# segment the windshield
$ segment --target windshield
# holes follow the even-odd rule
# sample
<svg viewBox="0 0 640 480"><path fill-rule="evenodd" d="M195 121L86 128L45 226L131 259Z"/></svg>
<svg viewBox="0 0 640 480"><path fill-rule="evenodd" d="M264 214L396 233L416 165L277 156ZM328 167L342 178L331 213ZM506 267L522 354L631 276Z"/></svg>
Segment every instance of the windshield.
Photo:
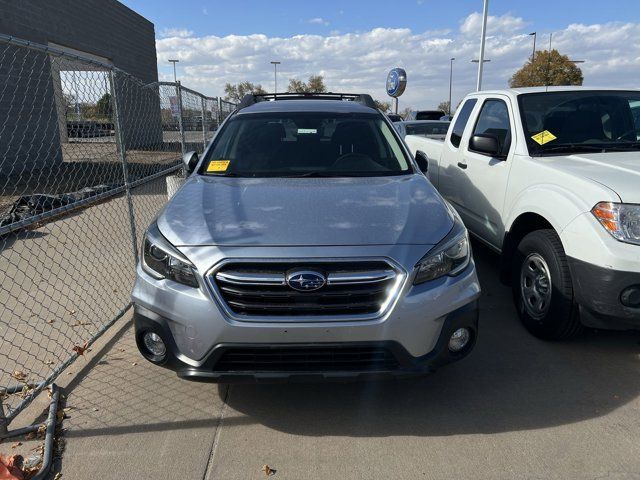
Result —
<svg viewBox="0 0 640 480"><path fill-rule="evenodd" d="M207 175L239 176L248 177L301 176L380 176L412 173L409 161L395 136L380 114L342 114L311 112L284 113L240 114L230 120L217 138L205 162L201 173Z"/></svg>
<svg viewBox="0 0 640 480"><path fill-rule="evenodd" d="M405 126L407 135L446 135L449 126L449 122L426 122L424 123L410 123Z"/></svg>
<svg viewBox="0 0 640 480"><path fill-rule="evenodd" d="M640 92L628 91L567 91L565 92L547 92L520 95L519 100L521 116L528 148L531 155L556 154L586 152L601 153L609 151L640 151Z"/></svg>

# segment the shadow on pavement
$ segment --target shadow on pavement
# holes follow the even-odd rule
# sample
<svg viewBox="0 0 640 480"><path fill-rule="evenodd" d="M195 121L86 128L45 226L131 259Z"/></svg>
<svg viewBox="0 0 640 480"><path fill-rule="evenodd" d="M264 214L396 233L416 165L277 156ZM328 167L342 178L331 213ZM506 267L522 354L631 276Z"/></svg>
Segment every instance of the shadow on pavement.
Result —
<svg viewBox="0 0 640 480"><path fill-rule="evenodd" d="M430 436L517 431L567 424L603 415L634 399L640 393L640 349L638 332L590 332L575 340L564 342L544 342L533 337L521 326L512 303L510 290L498 282L498 257L477 243L474 250L483 289L479 341L473 353L461 362L443 368L433 375L417 379L374 383L261 385L232 385L227 400L228 405L255 422L276 430L298 435L325 436L379 437L401 435ZM224 419L225 426L233 426L235 420L242 422L248 420L241 416ZM221 397L227 387L220 386Z"/></svg>

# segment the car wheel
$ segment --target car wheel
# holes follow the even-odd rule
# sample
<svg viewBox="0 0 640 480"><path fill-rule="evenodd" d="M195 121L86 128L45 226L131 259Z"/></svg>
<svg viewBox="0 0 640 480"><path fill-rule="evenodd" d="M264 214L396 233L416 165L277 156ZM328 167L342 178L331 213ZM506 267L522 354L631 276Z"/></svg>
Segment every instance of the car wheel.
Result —
<svg viewBox="0 0 640 480"><path fill-rule="evenodd" d="M516 250L513 263L513 296L521 320L526 328L537 337L550 340L566 339L578 335L584 329L579 319L578 308L574 298L572 281L567 259L560 239L553 229L534 231L523 238Z"/></svg>

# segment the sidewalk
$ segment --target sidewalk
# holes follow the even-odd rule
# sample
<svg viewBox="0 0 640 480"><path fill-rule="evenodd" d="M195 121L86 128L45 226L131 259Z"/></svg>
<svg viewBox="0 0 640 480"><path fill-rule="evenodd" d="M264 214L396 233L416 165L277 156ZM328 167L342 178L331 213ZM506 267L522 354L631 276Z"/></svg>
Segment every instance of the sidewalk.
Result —
<svg viewBox="0 0 640 480"><path fill-rule="evenodd" d="M114 336L101 350L98 345L92 353L94 358L86 362L80 357L71 369L80 374L64 390L67 394L65 407L69 409L63 425L65 446L61 462L57 462L55 471L61 471L64 480L109 479L203 479L217 430L222 403L216 385L181 381L172 372L152 365L141 357L135 345L130 312L113 327Z"/></svg>
<svg viewBox="0 0 640 480"><path fill-rule="evenodd" d="M116 336L102 348L97 345L88 364L81 358L71 369L79 375L65 388L69 418L64 421L66 445L60 465L62 480L91 479L172 479L249 480L266 478L261 468L266 463L276 471L274 479L516 479L640 479L640 335L636 332L592 332L571 342L541 342L525 332L516 317L509 290L498 283L496 261L486 250L473 245L483 287L480 340L471 357L421 379L372 383L334 384L235 385L228 387L179 380L172 372L149 364L139 355L134 344L129 316L112 329Z"/></svg>

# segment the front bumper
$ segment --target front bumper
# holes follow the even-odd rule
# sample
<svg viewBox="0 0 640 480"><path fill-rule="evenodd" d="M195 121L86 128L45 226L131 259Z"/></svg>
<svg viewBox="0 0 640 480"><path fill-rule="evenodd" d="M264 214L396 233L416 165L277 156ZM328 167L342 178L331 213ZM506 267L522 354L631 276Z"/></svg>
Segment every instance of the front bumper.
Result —
<svg viewBox="0 0 640 480"><path fill-rule="evenodd" d="M595 328L612 329L640 329L640 308L628 305L631 300L627 294L634 289L640 290L640 272L633 272L621 271L602 267L569 257L569 265L573 280L576 299L580 307L581 320L584 325Z"/></svg>
<svg viewBox="0 0 640 480"><path fill-rule="evenodd" d="M149 356L142 342L143 334L150 331L157 333L164 341L167 348L167 355L160 361L152 362L176 372L180 377L193 380L220 382L254 382L338 380L369 379L379 379L419 375L431 372L441 366L461 359L468 355L474 347L477 338L478 324L478 299L447 314L442 321L442 327L433 348L426 355L412 356L403 345L394 340L352 342L276 343L220 343L215 345L204 358L196 362L183 355L177 346L167 319L143 307L135 305L134 316L136 342L142 354L149 360ZM296 370L281 369L277 371L259 370L261 371L235 369L231 371L219 367L226 352L246 349L270 351L285 351L289 349L302 349L312 352L316 349L342 351L351 348L373 348L386 350L394 358L393 367L372 366L372 368L353 370L346 368L327 368ZM448 345L449 339L454 331L462 327L470 329L471 339L462 351L454 353L449 350Z"/></svg>

